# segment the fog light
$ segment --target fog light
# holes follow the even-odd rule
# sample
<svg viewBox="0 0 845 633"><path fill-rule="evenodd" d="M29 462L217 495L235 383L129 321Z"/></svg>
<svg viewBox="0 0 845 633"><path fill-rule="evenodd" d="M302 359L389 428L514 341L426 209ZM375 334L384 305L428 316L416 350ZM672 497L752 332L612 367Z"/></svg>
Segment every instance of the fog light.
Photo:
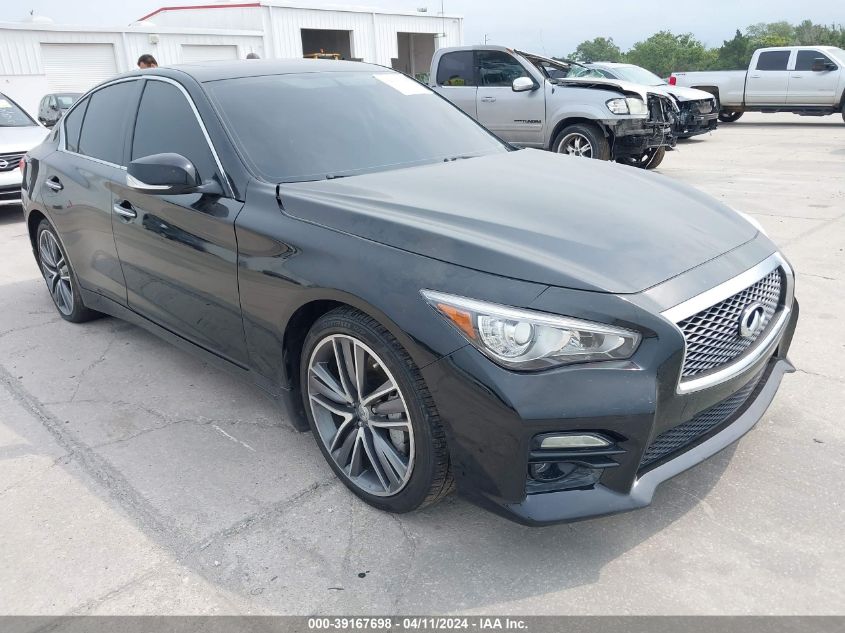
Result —
<svg viewBox="0 0 845 633"><path fill-rule="evenodd" d="M576 465L569 463L552 463L544 462L542 463L535 463L530 465L530 474L531 478L538 481L547 482L559 480L567 476L576 469Z"/></svg>
<svg viewBox="0 0 845 633"><path fill-rule="evenodd" d="M540 446L541 449L561 449L584 448L597 448L609 446L611 442L605 438L592 434L567 434L565 435L556 435L544 437L541 441Z"/></svg>

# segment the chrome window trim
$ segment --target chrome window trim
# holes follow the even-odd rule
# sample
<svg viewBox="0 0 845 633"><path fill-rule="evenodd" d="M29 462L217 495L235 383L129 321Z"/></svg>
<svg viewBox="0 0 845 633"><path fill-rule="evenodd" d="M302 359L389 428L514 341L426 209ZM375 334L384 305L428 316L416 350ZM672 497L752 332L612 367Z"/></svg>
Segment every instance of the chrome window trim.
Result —
<svg viewBox="0 0 845 633"><path fill-rule="evenodd" d="M93 93L109 86L124 82L145 80L159 81L173 85L178 88L186 100L200 127L201 131L218 169L224 180L223 184L227 197L233 197L233 188L205 125L191 96L179 82L164 76L146 75L118 79L99 86L80 97L71 109L64 115L60 129L60 137L58 151L90 160L105 165L127 171L127 167L68 150L66 145L64 120L83 99L90 97ZM133 126L136 122L137 113L133 120Z"/></svg>
<svg viewBox="0 0 845 633"><path fill-rule="evenodd" d="M676 390L678 394L690 393L709 388L729 380L742 373L772 351L775 343L779 340L791 313L794 296L794 273L783 256L776 252L756 265L733 278L679 304L662 312L661 315L671 323L684 339L684 359L686 359L686 339L678 323L732 296L754 284L779 267L784 270L785 284L784 305L777 313L769 327L768 333L751 347L749 352L740 356L734 361L723 366L719 370L700 377L682 380L680 374Z"/></svg>

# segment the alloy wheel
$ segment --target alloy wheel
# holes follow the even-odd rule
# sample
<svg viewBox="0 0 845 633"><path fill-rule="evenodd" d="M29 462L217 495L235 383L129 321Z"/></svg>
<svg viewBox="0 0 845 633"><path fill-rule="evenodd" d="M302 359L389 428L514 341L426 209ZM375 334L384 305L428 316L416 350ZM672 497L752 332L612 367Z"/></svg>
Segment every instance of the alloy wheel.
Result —
<svg viewBox="0 0 845 633"><path fill-rule="evenodd" d="M57 308L63 315L69 315L73 312L74 306L73 292L71 286L70 271L66 260L55 237L49 230L43 230L39 238L39 258L43 276Z"/></svg>
<svg viewBox="0 0 845 633"><path fill-rule="evenodd" d="M591 142L586 136L576 133L572 133L565 136L562 140L558 148L558 152L587 158L592 158L593 152L593 148Z"/></svg>
<svg viewBox="0 0 845 633"><path fill-rule="evenodd" d="M333 334L325 337L316 346L309 360L307 392L312 414L319 437L332 460L347 479L366 493L377 496L393 496L403 489L410 479L414 464L414 434L406 403L395 379L380 357L362 341L346 334Z"/></svg>

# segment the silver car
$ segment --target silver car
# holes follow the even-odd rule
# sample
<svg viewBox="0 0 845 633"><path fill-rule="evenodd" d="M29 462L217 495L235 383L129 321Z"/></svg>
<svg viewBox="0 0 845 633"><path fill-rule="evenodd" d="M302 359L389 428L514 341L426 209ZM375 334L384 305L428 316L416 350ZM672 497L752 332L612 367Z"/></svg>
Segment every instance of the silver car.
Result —
<svg viewBox="0 0 845 633"><path fill-rule="evenodd" d="M46 128L39 124L22 108L6 95L0 93L0 207L21 204L21 187L22 177L19 164L25 153L43 141L48 132Z"/></svg>

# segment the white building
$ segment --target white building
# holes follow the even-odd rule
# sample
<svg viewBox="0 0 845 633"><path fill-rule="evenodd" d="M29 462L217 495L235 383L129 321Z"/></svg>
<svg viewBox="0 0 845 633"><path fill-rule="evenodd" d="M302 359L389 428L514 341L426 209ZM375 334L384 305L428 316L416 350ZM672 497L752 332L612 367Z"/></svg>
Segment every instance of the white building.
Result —
<svg viewBox="0 0 845 633"><path fill-rule="evenodd" d="M52 92L82 92L113 75L133 69L140 54L151 53L162 66L210 59L243 59L251 51L263 58L291 58L323 53L380 64L425 79L434 51L439 47L461 45L463 33L463 18L432 11L384 11L367 7L309 8L305 5L267 0L259 2L237 2L161 8L128 27L108 28L59 25L43 18L17 23L0 23L0 90L34 114L42 95Z"/></svg>

